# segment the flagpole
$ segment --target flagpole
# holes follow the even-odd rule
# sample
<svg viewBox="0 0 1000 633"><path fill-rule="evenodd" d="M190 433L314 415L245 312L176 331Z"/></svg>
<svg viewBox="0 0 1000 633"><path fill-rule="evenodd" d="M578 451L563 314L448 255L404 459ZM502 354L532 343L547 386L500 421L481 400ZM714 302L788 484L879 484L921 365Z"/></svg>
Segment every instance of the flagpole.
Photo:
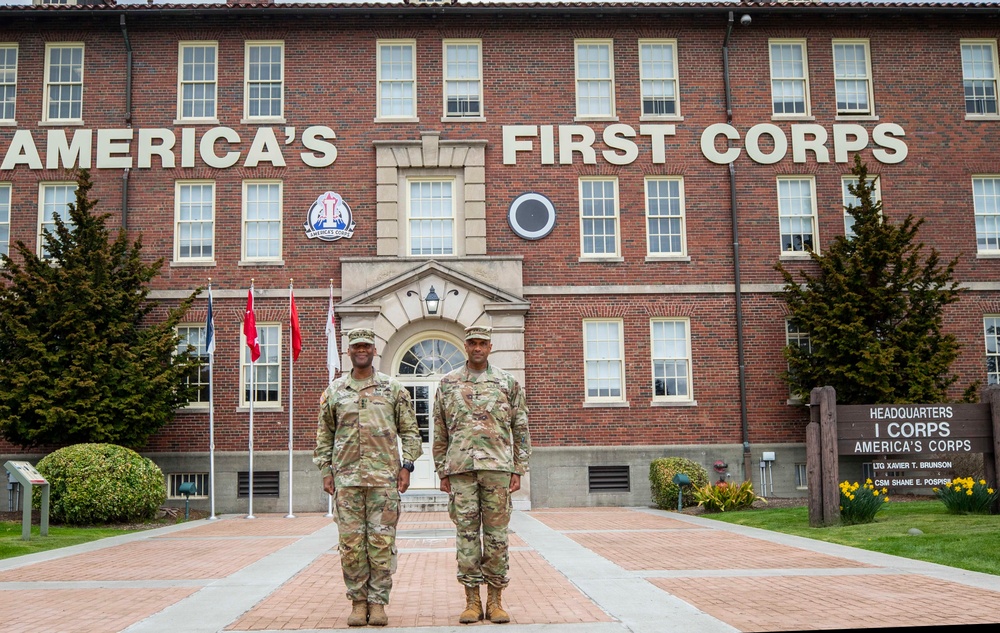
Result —
<svg viewBox="0 0 1000 633"><path fill-rule="evenodd" d="M255 395L255 368L253 354L251 351L250 378L249 421L249 455L248 498L249 498L247 519L254 519L253 510L253 478L254 472L253 457L253 440L254 434L253 419ZM254 280L252 277L249 294L252 299L254 288ZM253 310L255 311L255 305L252 305Z"/></svg>
<svg viewBox="0 0 1000 633"><path fill-rule="evenodd" d="M209 466L210 496L210 521L218 518L215 512L216 499L215 488L215 455L214 432L214 379L213 375L214 367L214 327L213 304L211 289L211 278L208 279L208 308L206 329L211 331L207 333L207 348L209 359L209 406L210 462Z"/></svg>
<svg viewBox="0 0 1000 633"><path fill-rule="evenodd" d="M329 381L328 386L333 383L335 367L339 367L339 354L336 348L336 330L333 309L333 279L330 279L329 294L329 303L326 327L328 336L328 347L327 354ZM333 517L333 495L328 495L328 508L326 517Z"/></svg>
<svg viewBox="0 0 1000 633"><path fill-rule="evenodd" d="M294 381L294 362L295 358L293 332L290 331L288 339L290 356L289 365L289 397L288 452L288 513L285 518L296 518L293 512L293 431ZM293 279L290 279L289 288L290 323L292 318L298 318L293 316L295 310L293 294Z"/></svg>

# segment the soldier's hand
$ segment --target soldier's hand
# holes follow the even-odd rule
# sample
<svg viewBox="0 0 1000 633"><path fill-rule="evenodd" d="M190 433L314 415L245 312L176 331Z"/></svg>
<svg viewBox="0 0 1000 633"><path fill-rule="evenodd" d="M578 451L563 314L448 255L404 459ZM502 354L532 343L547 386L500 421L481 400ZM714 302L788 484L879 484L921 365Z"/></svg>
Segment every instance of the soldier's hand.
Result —
<svg viewBox="0 0 1000 633"><path fill-rule="evenodd" d="M397 489L399 493L404 493L409 488L410 482L410 473L406 468L401 468L399 472L397 485Z"/></svg>
<svg viewBox="0 0 1000 633"><path fill-rule="evenodd" d="M440 485L439 489L444 492L449 493L451 492L450 480L446 477L440 479Z"/></svg>
<svg viewBox="0 0 1000 633"><path fill-rule="evenodd" d="M335 488L334 479L333 475L329 475L323 478L323 487L324 491L331 496L335 496Z"/></svg>
<svg viewBox="0 0 1000 633"><path fill-rule="evenodd" d="M519 490L521 486L521 475L511 473L510 484L509 492L513 493Z"/></svg>

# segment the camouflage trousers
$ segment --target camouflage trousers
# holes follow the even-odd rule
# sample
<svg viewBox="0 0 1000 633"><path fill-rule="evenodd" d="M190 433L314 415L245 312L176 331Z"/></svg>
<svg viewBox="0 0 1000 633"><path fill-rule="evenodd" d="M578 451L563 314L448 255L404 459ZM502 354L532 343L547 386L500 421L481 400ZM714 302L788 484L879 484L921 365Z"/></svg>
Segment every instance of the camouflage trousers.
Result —
<svg viewBox="0 0 1000 633"><path fill-rule="evenodd" d="M449 476L451 491L449 499L449 514L456 527L456 552L459 582L467 587L477 587L485 582L491 586L503 588L508 584L508 527L510 520L512 505L509 489L511 473L498 471L474 471Z"/></svg>
<svg viewBox="0 0 1000 633"><path fill-rule="evenodd" d="M344 579L347 590L347 598L353 602L364 600L370 603L388 604L392 581L392 574L396 571L397 551L395 542L396 528L399 519L400 497L395 487L343 487L336 489L335 506L335 516L339 533L339 551Z"/></svg>

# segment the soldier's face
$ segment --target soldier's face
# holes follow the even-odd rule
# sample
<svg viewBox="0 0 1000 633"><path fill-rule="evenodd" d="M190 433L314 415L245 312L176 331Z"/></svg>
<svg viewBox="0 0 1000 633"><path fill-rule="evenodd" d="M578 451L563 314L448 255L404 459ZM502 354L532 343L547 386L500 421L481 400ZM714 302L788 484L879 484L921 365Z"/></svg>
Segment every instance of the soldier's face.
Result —
<svg viewBox="0 0 1000 633"><path fill-rule="evenodd" d="M465 347L466 353L470 366L477 369L485 368L489 354L492 348L491 341L483 339L472 338L465 341Z"/></svg>
<svg viewBox="0 0 1000 633"><path fill-rule="evenodd" d="M366 369L372 365L375 349L374 345L367 343L357 343L349 345L348 354L352 362L353 367L360 369Z"/></svg>

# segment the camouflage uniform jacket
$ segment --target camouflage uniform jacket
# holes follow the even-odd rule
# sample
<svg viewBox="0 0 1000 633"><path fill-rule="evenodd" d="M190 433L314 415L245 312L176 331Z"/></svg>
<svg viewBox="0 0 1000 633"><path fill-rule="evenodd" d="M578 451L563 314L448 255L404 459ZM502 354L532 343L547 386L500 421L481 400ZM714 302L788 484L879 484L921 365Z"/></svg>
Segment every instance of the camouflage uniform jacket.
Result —
<svg viewBox="0 0 1000 633"><path fill-rule="evenodd" d="M531 451L528 424L528 412L523 390L514 377L504 370L489 364L484 372L477 377L464 366L449 373L440 380L435 400L433 456L437 473L442 478L455 474L479 470L491 470L509 472L523 475L527 470Z"/></svg>
<svg viewBox="0 0 1000 633"><path fill-rule="evenodd" d="M399 382L377 371L365 381L355 381L347 371L326 389L321 399L318 422L316 447L313 460L324 477L332 473L336 488L355 486L374 487L396 487L400 466L397 438L401 439L404 460L415 461L423 451L417 423L408 392Z"/></svg>

